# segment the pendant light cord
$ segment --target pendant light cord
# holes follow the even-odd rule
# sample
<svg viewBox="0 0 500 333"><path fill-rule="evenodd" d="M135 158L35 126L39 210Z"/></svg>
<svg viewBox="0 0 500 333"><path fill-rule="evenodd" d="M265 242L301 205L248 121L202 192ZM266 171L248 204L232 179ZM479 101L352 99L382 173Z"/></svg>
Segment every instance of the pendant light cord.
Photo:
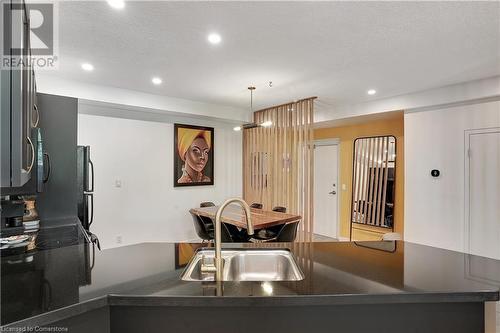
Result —
<svg viewBox="0 0 500 333"><path fill-rule="evenodd" d="M250 86L249 85L248 90L250 90L250 101L251 111L253 114L253 92L256 88L254 86Z"/></svg>

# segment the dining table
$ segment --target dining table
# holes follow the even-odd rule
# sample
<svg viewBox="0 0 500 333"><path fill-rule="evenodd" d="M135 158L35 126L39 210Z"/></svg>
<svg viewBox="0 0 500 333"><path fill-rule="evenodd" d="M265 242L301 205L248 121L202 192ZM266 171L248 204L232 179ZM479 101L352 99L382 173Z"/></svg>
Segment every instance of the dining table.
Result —
<svg viewBox="0 0 500 333"><path fill-rule="evenodd" d="M252 224L255 230L262 229L278 225L299 221L302 217L298 215L278 212L254 208L250 208ZM226 207L223 212L221 221L235 226L242 229L247 229L247 224L244 210L240 205L232 204ZM214 220L219 206L210 206L212 207L194 208L190 209L190 212L202 216L208 217Z"/></svg>

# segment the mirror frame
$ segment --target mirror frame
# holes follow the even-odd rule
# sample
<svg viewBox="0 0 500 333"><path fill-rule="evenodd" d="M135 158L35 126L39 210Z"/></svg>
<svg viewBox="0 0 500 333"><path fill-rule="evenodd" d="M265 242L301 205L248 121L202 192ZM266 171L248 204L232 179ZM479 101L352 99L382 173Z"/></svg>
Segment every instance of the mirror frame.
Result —
<svg viewBox="0 0 500 333"><path fill-rule="evenodd" d="M396 204L396 195L397 167L398 155L399 155L397 150L398 146L397 141L397 137L391 133L387 135L367 136L358 137L353 140L352 159L351 170L352 168L351 179L351 194L350 207L349 240L352 241L353 217L353 212L354 204L353 206L354 196L354 190L355 172L354 165L355 167L356 149L356 141L364 139L384 138L386 137L390 138L394 138L394 150L396 155L394 161L394 179L393 188L394 204L393 213L394 215ZM383 228L388 230L388 232L394 232L395 218L391 227L374 226L378 228ZM367 224L363 225L372 226ZM359 222L355 224L360 224Z"/></svg>

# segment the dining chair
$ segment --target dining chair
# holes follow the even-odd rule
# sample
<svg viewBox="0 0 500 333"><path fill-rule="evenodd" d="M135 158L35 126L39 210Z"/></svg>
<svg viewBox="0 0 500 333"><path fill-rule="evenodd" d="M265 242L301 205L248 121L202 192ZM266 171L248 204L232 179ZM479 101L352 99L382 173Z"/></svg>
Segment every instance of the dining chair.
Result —
<svg viewBox="0 0 500 333"><path fill-rule="evenodd" d="M278 233L279 233L283 226L284 225L278 225L270 227L263 229L261 229L257 231L258 237L264 239L277 237ZM286 207L279 206L277 206L272 209L272 211L283 213L286 213Z"/></svg>
<svg viewBox="0 0 500 333"><path fill-rule="evenodd" d="M281 228L277 234L273 237L268 238L262 237L258 234L251 238L252 242L260 243L267 242L291 242L295 241L297 232L298 225L301 220L289 223L282 225L281 224Z"/></svg>
<svg viewBox="0 0 500 333"><path fill-rule="evenodd" d="M201 202L200 204L200 208L208 207L212 207L216 205L212 202Z"/></svg>
<svg viewBox="0 0 500 333"><path fill-rule="evenodd" d="M272 211L284 213L286 213L287 209L285 208L287 207L277 206L273 208Z"/></svg>
<svg viewBox="0 0 500 333"><path fill-rule="evenodd" d="M232 241L233 242L247 242L249 237L245 229L241 229L241 230L237 227L231 224L226 223L222 223L229 234Z"/></svg>
<svg viewBox="0 0 500 333"><path fill-rule="evenodd" d="M206 229L208 233L213 233L214 229L214 224L213 220L209 217L198 215L198 217L205 226L205 230Z"/></svg>
<svg viewBox="0 0 500 333"><path fill-rule="evenodd" d="M196 233L197 233L198 237L202 239L203 243L205 241L210 242L214 237L213 231L209 233L209 231L201 218L197 214L190 212L190 213L192 217Z"/></svg>
<svg viewBox="0 0 500 333"><path fill-rule="evenodd" d="M227 228L227 224L223 223L221 223L221 241L224 243L231 243L235 242L231 234Z"/></svg>
<svg viewBox="0 0 500 333"><path fill-rule="evenodd" d="M253 203L249 206L252 208L258 209L262 209L263 207L264 206L260 203Z"/></svg>
<svg viewBox="0 0 500 333"><path fill-rule="evenodd" d="M233 227L237 230L235 226L221 222L221 238L222 242L228 243L229 242L238 242L239 240L238 234L235 231L234 235L231 227ZM208 233L211 237L212 241L214 239L215 235L215 231L214 222L212 218L206 216L198 215L198 217L203 223Z"/></svg>
<svg viewBox="0 0 500 333"><path fill-rule="evenodd" d="M297 232L297 229L300 221L297 221L285 224L279 233L276 239L276 242L291 242L295 241Z"/></svg>
<svg viewBox="0 0 500 333"><path fill-rule="evenodd" d="M212 219L208 217L195 214L190 212L192 216L196 232L199 237L204 241L211 242L214 238L215 232ZM225 223L221 223L221 241L225 243L235 242L232 236Z"/></svg>

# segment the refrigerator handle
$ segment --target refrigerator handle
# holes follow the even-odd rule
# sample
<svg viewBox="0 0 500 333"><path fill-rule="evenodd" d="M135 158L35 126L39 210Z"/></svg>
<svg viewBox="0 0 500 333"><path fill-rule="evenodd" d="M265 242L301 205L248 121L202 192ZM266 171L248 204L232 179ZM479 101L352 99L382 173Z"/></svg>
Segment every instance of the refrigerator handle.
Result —
<svg viewBox="0 0 500 333"><path fill-rule="evenodd" d="M91 173L91 188L87 191L89 192L93 192L94 190L94 166L93 162L89 159L89 164L91 168L90 167Z"/></svg>
<svg viewBox="0 0 500 333"><path fill-rule="evenodd" d="M43 183L47 183L49 181L51 173L51 168L50 155L48 153L44 153L43 155L46 159L47 163L47 172L43 180Z"/></svg>
<svg viewBox="0 0 500 333"><path fill-rule="evenodd" d="M90 193L88 195L87 193L89 200L90 198L90 205L87 204L88 214L88 227L90 231L90 227L93 221L94 207L93 209L94 204L93 195L94 194Z"/></svg>

